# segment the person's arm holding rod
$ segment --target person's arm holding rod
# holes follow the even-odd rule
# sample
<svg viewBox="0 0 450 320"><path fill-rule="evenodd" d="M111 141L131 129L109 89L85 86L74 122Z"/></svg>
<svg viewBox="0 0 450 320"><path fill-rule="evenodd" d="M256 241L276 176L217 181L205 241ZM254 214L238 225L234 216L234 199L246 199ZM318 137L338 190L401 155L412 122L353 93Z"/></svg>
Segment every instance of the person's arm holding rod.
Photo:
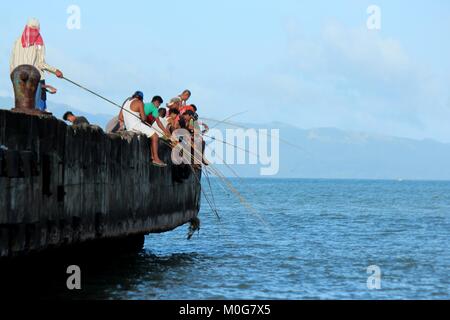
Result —
<svg viewBox="0 0 450 320"><path fill-rule="evenodd" d="M156 122L159 128L160 128L167 138L170 138L171 136L170 131L166 128L164 127L159 118L160 117L156 118Z"/></svg>
<svg viewBox="0 0 450 320"><path fill-rule="evenodd" d="M45 62L45 46L42 46L39 57L39 66L41 70L46 71L47 71L54 74L59 78L63 78L63 74L60 70L49 65Z"/></svg>

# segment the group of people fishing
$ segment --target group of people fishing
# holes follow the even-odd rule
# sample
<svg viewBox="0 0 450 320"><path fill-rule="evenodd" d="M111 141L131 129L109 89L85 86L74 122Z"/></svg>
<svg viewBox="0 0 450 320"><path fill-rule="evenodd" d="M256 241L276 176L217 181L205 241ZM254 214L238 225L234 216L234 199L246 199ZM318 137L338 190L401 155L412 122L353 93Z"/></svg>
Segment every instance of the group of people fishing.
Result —
<svg viewBox="0 0 450 320"><path fill-rule="evenodd" d="M193 135L199 136L209 130L208 126L198 120L197 107L186 102L191 98L191 91L185 90L178 96L170 100L166 108L162 107L164 100L159 96L154 96L151 102L144 103L144 94L140 91L135 92L131 97L127 99L121 107L120 113L107 127L107 132L129 131L138 132L144 134L151 139L151 146L152 162L155 166L162 167L168 166L159 157L158 152L159 138L173 143L172 133L178 129L185 129ZM45 60L45 45L40 32L40 23L36 18L30 18L22 34L15 43L12 52L10 63L11 78L15 91L19 91L24 98L25 104L32 100L36 104L27 107L32 109L33 113L46 113L46 93L55 94L57 89L45 83L45 72L49 72L60 78L66 79L60 70L47 64ZM90 124L84 117L75 117L71 112L67 112L63 117L65 121L69 121L75 124ZM26 92L30 87L30 82L33 77L38 79L38 82L34 99L28 99ZM202 155L201 160L204 165L208 164ZM204 151L204 141L202 151ZM32 67L27 69L23 67Z"/></svg>
<svg viewBox="0 0 450 320"><path fill-rule="evenodd" d="M107 128L107 132L117 132L123 130L143 133L151 139L151 148L152 162L155 166L162 167L168 166L158 156L158 147L160 139L184 155L192 159L191 167L206 165L205 172L207 177L210 172L218 177L230 191L236 194L238 198L245 206L249 207L247 202L217 168L210 166L204 155L205 143L202 138L209 129L207 125L198 120L197 109L195 105L187 103L191 96L191 92L186 90L176 97L170 100L165 109L161 107L164 101L160 96L154 96L150 103L144 103L144 93L137 91L120 106L88 89L66 78L60 70L47 64L45 58L45 45L40 32L40 22L33 18L28 21L22 34L14 44L10 64L10 72L16 98L14 111L32 114L43 114L47 113L46 97L47 93L53 94L57 93L57 89L45 83L45 72L51 73L103 99L121 109L120 114L110 122ZM89 125L87 118L75 116L72 112L66 112L63 118L74 125ZM179 140L189 140L193 139L195 143L189 143L187 148L178 149L174 148L183 144ZM191 137L178 138L175 131L181 130L189 133ZM204 193L205 198L213 211L218 216L217 210L207 195ZM191 235L198 228L198 224L195 228L191 229ZM197 142L201 140L200 148L197 147Z"/></svg>
<svg viewBox="0 0 450 320"><path fill-rule="evenodd" d="M171 99L166 108L162 106L164 102L160 96L154 96L150 102L144 104L144 94L140 91L135 92L132 97L128 98L123 104L117 120L113 119L107 127L107 131L112 133L123 130L138 132L143 133L151 139L152 163L157 166L164 167L167 165L158 157L158 151L159 139L163 139L167 141L171 141L172 135L177 129L184 129L190 132L192 136L200 136L209 130L207 124L200 122L198 118L197 107L193 104L187 103L191 96L191 90L185 90L178 96ZM202 158L203 164L208 165L207 161Z"/></svg>

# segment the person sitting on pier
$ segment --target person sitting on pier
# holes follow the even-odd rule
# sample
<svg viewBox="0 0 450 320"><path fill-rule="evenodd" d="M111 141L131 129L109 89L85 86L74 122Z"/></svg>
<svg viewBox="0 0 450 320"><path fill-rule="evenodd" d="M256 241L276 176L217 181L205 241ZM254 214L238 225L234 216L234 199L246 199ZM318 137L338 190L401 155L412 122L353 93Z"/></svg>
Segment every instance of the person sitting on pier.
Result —
<svg viewBox="0 0 450 320"><path fill-rule="evenodd" d="M182 106L182 102L181 98L177 97L172 99L171 99L169 103L167 104L167 108L170 109L175 109L180 110L180 109Z"/></svg>
<svg viewBox="0 0 450 320"><path fill-rule="evenodd" d="M160 108L158 111L160 119L161 118L166 118L167 114L167 109L165 108Z"/></svg>
<svg viewBox="0 0 450 320"><path fill-rule="evenodd" d="M161 139L164 136L170 137L170 132L166 129L167 125L161 122L164 117L160 117L160 113L159 108L163 102L163 99L159 96L154 96L151 103L144 104L144 110L146 117L148 123L152 125L153 128Z"/></svg>
<svg viewBox="0 0 450 320"><path fill-rule="evenodd" d="M179 119L179 124L180 128L188 130L192 135L194 133L194 129L191 122L194 118L195 113L189 109L182 114L180 114Z"/></svg>
<svg viewBox="0 0 450 320"><path fill-rule="evenodd" d="M168 118L166 118L166 116L167 112L165 108L160 108L158 111L158 117L154 123L153 123L152 127L157 133L159 137L168 140L170 140L171 133L168 128Z"/></svg>
<svg viewBox="0 0 450 320"><path fill-rule="evenodd" d="M191 105L194 110L194 114L191 120L190 121L190 126L193 130L194 134L198 136L202 143L202 161L204 165L208 166L209 162L205 159L204 155L206 146L206 142L204 141L203 136L205 134L209 131L209 126L205 123L201 121L199 121L199 117L197 113L198 109L197 109L196 105L193 104ZM200 128L203 127L203 130Z"/></svg>
<svg viewBox="0 0 450 320"><path fill-rule="evenodd" d="M66 121L70 122L75 126L86 125L90 125L89 121L84 117L82 116L78 117L73 114L72 112L68 111L63 116L63 120Z"/></svg>
<svg viewBox="0 0 450 320"><path fill-rule="evenodd" d="M174 122L178 124L180 123L180 119L182 122L181 116L187 111L192 111L193 113L193 108L190 106L182 105L182 100L180 97L176 97L176 98L171 99L167 106L169 109L170 110L176 110L178 111L178 115L175 118ZM181 126L177 125L178 128Z"/></svg>
<svg viewBox="0 0 450 320"><path fill-rule="evenodd" d="M40 85L37 86L35 108L45 113L46 107L46 93L49 88L51 93L57 92L53 88L45 85L45 71L55 74L59 78L63 78L63 72L45 63L45 45L42 37L40 33L40 24L37 19L31 18L27 23L21 37L16 40L13 49L10 62L10 73L12 74L17 67L23 65L31 65L38 69L41 76L40 81Z"/></svg>
<svg viewBox="0 0 450 320"><path fill-rule="evenodd" d="M169 112L167 119L167 123L168 123L167 127L168 129L171 133L176 130L180 128L178 118L179 114L179 110L177 109L170 109Z"/></svg>
<svg viewBox="0 0 450 320"><path fill-rule="evenodd" d="M180 110L180 115L182 115L186 112L188 111L192 111L194 113L195 111L193 106L191 105L185 105L181 107Z"/></svg>
<svg viewBox="0 0 450 320"><path fill-rule="evenodd" d="M187 101L188 101L192 94L191 91L186 89L186 90L182 91L184 92L178 96L181 100L181 106L183 106L187 105Z"/></svg>
<svg viewBox="0 0 450 320"><path fill-rule="evenodd" d="M204 122L199 120L199 116L197 112L198 110L195 104L190 105L193 107L194 111L194 116L192 121L192 125L195 131L196 130L200 135L200 133L203 134L207 133L209 130L209 126ZM201 127L203 127L203 130L201 130Z"/></svg>
<svg viewBox="0 0 450 320"><path fill-rule="evenodd" d="M195 139L200 139L201 145L202 150L201 151L201 161L205 166L209 165L209 163L204 157L204 153L206 144L201 135L200 132L195 129L196 115L193 111L189 110L184 113L184 114L180 116L179 124L181 128L188 130L191 134L192 154L192 160L193 166L197 168L200 167L200 163L196 163L195 159L200 159L200 151L194 149L196 146Z"/></svg>
<svg viewBox="0 0 450 320"><path fill-rule="evenodd" d="M126 101L120 113L119 118L123 120L126 130L144 134L151 139L151 144L152 164L159 167L166 167L167 165L159 158L158 151L159 137L156 131L146 122L146 118L144 108L144 102L143 104L144 97L141 91L136 97L130 100Z"/></svg>
<svg viewBox="0 0 450 320"><path fill-rule="evenodd" d="M115 116L108 122L105 129L106 133L117 133L122 130L121 124L118 118L118 116Z"/></svg>
<svg viewBox="0 0 450 320"><path fill-rule="evenodd" d="M143 100L144 94L143 96L143 92L139 91L136 91L132 96L127 98L123 103L121 109L118 116L117 117L117 122L119 123L115 123L115 119L113 118L109 124L107 125L112 128L111 131L113 133L117 132L124 131L126 130L124 122L123 115L122 111L126 103L134 99L139 99Z"/></svg>
<svg viewBox="0 0 450 320"><path fill-rule="evenodd" d="M155 96L150 103L145 103L144 106L145 115L147 118L147 122L151 124L153 124L159 116L158 112L160 107L163 102L163 99L159 96Z"/></svg>

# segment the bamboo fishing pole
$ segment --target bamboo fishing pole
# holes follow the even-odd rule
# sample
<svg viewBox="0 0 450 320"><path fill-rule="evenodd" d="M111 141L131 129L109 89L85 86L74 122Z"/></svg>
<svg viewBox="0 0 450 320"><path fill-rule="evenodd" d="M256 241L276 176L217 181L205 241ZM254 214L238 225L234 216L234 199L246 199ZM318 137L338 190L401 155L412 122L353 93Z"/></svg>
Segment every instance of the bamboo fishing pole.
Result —
<svg viewBox="0 0 450 320"><path fill-rule="evenodd" d="M139 117L125 109L121 106L111 100L106 98L99 94L79 84L74 81L69 79L66 76L61 78L84 90L94 95L115 106L125 111L139 119L147 126L157 130L145 121L144 121ZM237 195L239 199L249 210L253 211L254 209L249 205L244 197L234 188L232 184L228 182L221 172L217 168L212 168L215 172L220 178L224 179L231 191ZM219 217L218 212L211 207L214 212L217 216L220 221L220 215ZM264 224L266 224L264 220L259 217L259 215L256 211L256 214L261 220ZM172 148L172 145L163 140L166 143ZM190 167L193 171L194 169L191 164ZM198 180L198 178L194 173L194 175ZM207 198L203 192L205 199ZM210 204L208 199L207 202ZM167 138L172 138L171 136ZM193 157L195 158L195 154ZM202 157L203 160L203 154ZM179 141L174 141L177 142ZM195 152L195 147L194 150Z"/></svg>
<svg viewBox="0 0 450 320"><path fill-rule="evenodd" d="M227 124L237 128L249 130L251 128L241 125L231 122L227 121L222 121L209 118L202 118L203 120L210 121ZM304 152L311 154L309 151L304 149L304 148L289 141L280 137L279 136L279 140L287 145L288 145ZM273 136L269 133L267 133L267 137L271 138L272 140Z"/></svg>

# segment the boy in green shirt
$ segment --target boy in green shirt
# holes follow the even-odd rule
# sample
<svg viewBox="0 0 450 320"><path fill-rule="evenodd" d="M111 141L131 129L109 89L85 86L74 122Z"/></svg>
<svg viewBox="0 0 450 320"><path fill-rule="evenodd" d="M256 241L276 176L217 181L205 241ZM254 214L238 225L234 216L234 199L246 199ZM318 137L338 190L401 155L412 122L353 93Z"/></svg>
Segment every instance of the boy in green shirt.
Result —
<svg viewBox="0 0 450 320"><path fill-rule="evenodd" d="M159 116L159 115L158 111L160 106L163 102L163 99L159 96L155 96L152 100L152 101L153 102L144 104L144 110L146 117L149 117L148 121L151 125Z"/></svg>
<svg viewBox="0 0 450 320"><path fill-rule="evenodd" d="M144 104L144 112L146 117L147 117L146 121L151 125L152 125L156 122L157 125L153 127L158 133L161 137L162 136L170 137L170 132L164 126L160 120L159 117L159 108L163 103L163 99L159 96L154 96L151 103L148 103Z"/></svg>

